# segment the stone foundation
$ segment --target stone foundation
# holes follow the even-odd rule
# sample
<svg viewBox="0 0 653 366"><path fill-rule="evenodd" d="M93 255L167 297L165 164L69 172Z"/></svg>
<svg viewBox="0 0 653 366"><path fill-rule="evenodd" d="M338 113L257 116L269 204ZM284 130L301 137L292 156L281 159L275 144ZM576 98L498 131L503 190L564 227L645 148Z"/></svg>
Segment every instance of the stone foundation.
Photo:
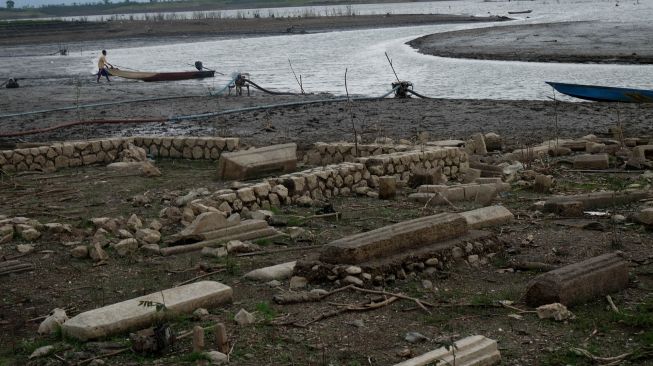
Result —
<svg viewBox="0 0 653 366"><path fill-rule="evenodd" d="M262 182L245 186L236 190L226 189L215 192L211 197L211 205L227 213L240 212L245 208L250 211L288 204L308 205L314 200L327 200L332 197L341 195L346 196L352 194L365 195L374 198L378 197L379 177L384 176L395 176L397 180L407 182L413 172L418 169L440 168L448 178L456 178L458 173L468 168L467 153L456 148L429 148L423 151L413 150L364 158L357 158L355 162L347 162L310 169L263 180Z"/></svg>
<svg viewBox="0 0 653 366"><path fill-rule="evenodd" d="M344 162L353 162L359 157L367 157L406 151L413 150L415 147L408 145L394 145L372 144L364 144L344 143L329 143L317 142L312 149L305 153L303 159L304 163L317 166L341 163ZM358 149L358 155L356 155L356 146Z"/></svg>
<svg viewBox="0 0 653 366"><path fill-rule="evenodd" d="M95 164L108 164L116 161L121 151L127 147L129 143L145 149L147 153L155 157L217 160L223 151L234 151L238 149L239 138L207 137L159 137L138 136L131 137L57 143L49 146L0 151L0 168L6 172L31 171L44 171L51 172L63 168L83 166Z"/></svg>

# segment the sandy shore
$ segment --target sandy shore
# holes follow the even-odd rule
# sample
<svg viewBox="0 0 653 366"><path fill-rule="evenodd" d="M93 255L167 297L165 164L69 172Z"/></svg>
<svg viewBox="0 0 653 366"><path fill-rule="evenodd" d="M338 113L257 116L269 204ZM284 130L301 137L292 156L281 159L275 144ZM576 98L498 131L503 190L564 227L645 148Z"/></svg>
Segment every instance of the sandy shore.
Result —
<svg viewBox="0 0 653 366"><path fill-rule="evenodd" d="M477 17L462 15L425 14L421 15L375 15L298 18L224 19L146 21L78 22L13 23L3 24L0 30L4 36L0 38L0 45L45 44L68 44L76 42L113 39L120 40L135 38L155 40L162 37L191 37L195 39L203 37L276 35L292 33L312 33L339 30L370 28L426 25L469 22L482 22L508 20L503 17Z"/></svg>
<svg viewBox="0 0 653 366"><path fill-rule="evenodd" d="M516 147L554 137L555 107L551 101L450 100L444 99L389 99L353 102L352 111L357 129L362 132L365 141L373 141L376 137L413 138L420 132L428 131L434 139L467 138L474 132L495 132L504 136L510 146ZM207 135L238 136L248 144L258 146L292 141L306 147L317 141L353 141L351 120L344 101L335 101L297 106L228 114L206 118L159 123L77 126L50 132L13 138L0 138L0 145L9 146L18 141L47 141L144 134L171 135ZM182 98L20 116L0 118L0 132L25 131L78 121L160 118L230 110L247 107L333 98L327 95L293 96L275 96L254 92L251 97L221 96L208 96L205 90L188 87L182 89L174 83L148 83L115 81L111 84L89 83L83 86L80 104L118 101L176 95ZM590 133L605 135L617 122L617 112L625 125L626 133L633 136L653 134L653 110L636 105L619 105L592 103L569 103L559 102L557 110L560 136L580 136ZM0 91L0 111L17 112L75 106L73 86L49 85L36 85Z"/></svg>
<svg viewBox="0 0 653 366"><path fill-rule="evenodd" d="M650 41L653 37L653 25L640 23L570 22L560 23L507 26L448 32L430 35L413 40L409 44L423 53L437 56L461 58L524 61L553 62L612 63L649 64L653 63L653 45Z"/></svg>

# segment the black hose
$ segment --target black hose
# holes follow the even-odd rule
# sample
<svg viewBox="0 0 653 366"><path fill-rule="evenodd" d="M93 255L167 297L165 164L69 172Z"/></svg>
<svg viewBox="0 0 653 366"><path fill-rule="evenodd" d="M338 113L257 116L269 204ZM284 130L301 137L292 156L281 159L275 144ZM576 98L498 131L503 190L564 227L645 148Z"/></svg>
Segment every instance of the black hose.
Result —
<svg viewBox="0 0 653 366"><path fill-rule="evenodd" d="M415 95L416 96L423 99L431 99L431 98L420 94L412 90L407 90L407 92L408 92Z"/></svg>
<svg viewBox="0 0 653 366"><path fill-rule="evenodd" d="M250 84L256 88L266 93L268 93L274 95L301 95L297 93L285 92L276 92L268 90L262 87L250 80L245 80L245 82Z"/></svg>

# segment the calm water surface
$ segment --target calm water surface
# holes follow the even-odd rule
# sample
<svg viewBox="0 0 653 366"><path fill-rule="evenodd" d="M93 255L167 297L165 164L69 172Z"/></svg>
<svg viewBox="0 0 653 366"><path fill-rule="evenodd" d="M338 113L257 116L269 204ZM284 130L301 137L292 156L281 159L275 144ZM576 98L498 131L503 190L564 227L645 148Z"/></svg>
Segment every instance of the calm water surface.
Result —
<svg viewBox="0 0 653 366"><path fill-rule="evenodd" d="M362 5L353 7L357 14L408 13L447 13L485 15L506 15L508 11L533 9L532 13L513 22L424 26L332 32L327 33L228 39L213 39L190 43L179 41L169 44L148 45L152 42L132 42L123 47L112 47L109 51L109 61L114 64L143 71L175 71L191 69L187 64L198 60L228 75L210 79L179 82L188 85L196 85L198 89L221 88L233 72L250 72L253 81L270 88L292 91L299 90L288 65L290 59L296 72L302 75L306 92L326 92L344 95L344 72L348 69L348 83L350 94L379 95L387 91L394 77L384 54L389 54L401 79L413 81L416 91L429 96L443 98L510 99L545 99L553 95L545 80L592 84L652 88L653 66L605 65L515 62L453 59L423 55L404 44L409 40L432 33L463 29L555 21L586 20L629 22L643 22L653 18L653 1L618 1L591 0L486 2L476 0L398 4ZM5 76L5 70L11 70L13 76L31 75L36 70L41 76L54 77L63 75L86 79L93 72L101 44L80 46L84 51L73 51L70 56L10 57L0 58L0 76ZM303 10L295 8L283 10L291 13Z"/></svg>

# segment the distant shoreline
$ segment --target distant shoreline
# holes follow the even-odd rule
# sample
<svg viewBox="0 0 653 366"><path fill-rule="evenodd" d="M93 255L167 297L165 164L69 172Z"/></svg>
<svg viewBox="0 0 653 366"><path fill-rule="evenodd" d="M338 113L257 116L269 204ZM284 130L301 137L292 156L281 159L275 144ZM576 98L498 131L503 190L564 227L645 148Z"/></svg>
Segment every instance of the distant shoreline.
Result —
<svg viewBox="0 0 653 366"><path fill-rule="evenodd" d="M26 21L3 24L0 28L5 37L0 38L0 45L9 46L36 44L69 44L75 42L140 38L151 39L165 37L183 37L197 39L204 37L237 36L255 36L289 34L315 33L342 30L441 24L502 21L509 19L504 17L478 17L459 15L434 14L426 15L399 15L325 16L305 18L220 19L146 21L142 20L102 22L70 22L56 21L50 22L38 21L32 22Z"/></svg>

